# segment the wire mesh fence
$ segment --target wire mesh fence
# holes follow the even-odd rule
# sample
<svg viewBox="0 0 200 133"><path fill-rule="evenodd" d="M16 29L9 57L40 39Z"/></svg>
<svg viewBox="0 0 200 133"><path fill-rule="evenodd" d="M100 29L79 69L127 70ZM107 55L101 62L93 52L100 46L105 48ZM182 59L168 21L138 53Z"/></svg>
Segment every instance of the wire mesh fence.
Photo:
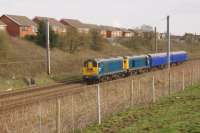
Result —
<svg viewBox="0 0 200 133"><path fill-rule="evenodd" d="M187 87L194 84L200 82L200 61L195 61L195 62L173 67L170 72L166 69L152 72L140 75L109 82L98 84L100 85L83 86L82 89L83 91L69 95L63 95L56 98L45 100L41 100L35 103L30 104L25 106L20 106L16 108L1 112L0 113L0 132L5 133L50 133L59 133L74 132L79 129L80 131L88 125L95 122L99 123L106 118L114 113L118 112L123 111L127 108L142 104L149 104L159 100L160 97L167 96L172 94L183 90Z"/></svg>

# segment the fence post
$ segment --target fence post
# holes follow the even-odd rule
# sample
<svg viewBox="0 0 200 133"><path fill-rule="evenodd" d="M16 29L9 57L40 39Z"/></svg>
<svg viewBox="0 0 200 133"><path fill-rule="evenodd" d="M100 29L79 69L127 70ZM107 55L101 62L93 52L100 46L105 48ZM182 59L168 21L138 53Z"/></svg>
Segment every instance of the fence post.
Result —
<svg viewBox="0 0 200 133"><path fill-rule="evenodd" d="M200 80L200 63L198 61L197 65L198 73L198 83Z"/></svg>
<svg viewBox="0 0 200 133"><path fill-rule="evenodd" d="M168 79L169 87L168 85L169 89L168 87L169 91L168 89L169 93L168 91L169 95L171 95L171 72L172 71L168 70Z"/></svg>
<svg viewBox="0 0 200 133"><path fill-rule="evenodd" d="M192 85L192 70L190 70L190 85Z"/></svg>
<svg viewBox="0 0 200 133"><path fill-rule="evenodd" d="M60 129L61 122L60 124L61 120L61 99L59 98L57 98L57 104L55 105L57 105L56 109L57 107L56 112L57 115L55 116L57 117L56 124L56 133L61 133L61 127Z"/></svg>
<svg viewBox="0 0 200 133"><path fill-rule="evenodd" d="M71 101L72 99L72 129L73 133L74 133L75 126L74 117L74 96L72 95L71 99L72 97Z"/></svg>
<svg viewBox="0 0 200 133"><path fill-rule="evenodd" d="M139 104L141 101L141 91L140 93L141 89L141 82L139 78L138 83L138 92L139 100Z"/></svg>
<svg viewBox="0 0 200 133"><path fill-rule="evenodd" d="M153 75L152 87L152 91L153 101L154 104L156 102L155 89L155 76Z"/></svg>
<svg viewBox="0 0 200 133"><path fill-rule="evenodd" d="M98 114L97 112L98 117L97 115L98 120L98 124L101 124L101 103L100 99L101 101L100 96L100 86L98 83L97 88L97 110Z"/></svg>
<svg viewBox="0 0 200 133"><path fill-rule="evenodd" d="M194 75L194 65L192 68L192 76L191 74L192 78L192 85L194 85L195 76Z"/></svg>
<svg viewBox="0 0 200 133"><path fill-rule="evenodd" d="M41 102L39 100L39 132L42 133L42 115L41 106Z"/></svg>
<svg viewBox="0 0 200 133"><path fill-rule="evenodd" d="M184 92L185 86L185 73L183 68L182 75L182 89Z"/></svg>
<svg viewBox="0 0 200 133"><path fill-rule="evenodd" d="M134 82L133 84L134 80L132 78L131 83L131 106L133 106L133 96L134 94L133 89L134 87L133 86Z"/></svg>

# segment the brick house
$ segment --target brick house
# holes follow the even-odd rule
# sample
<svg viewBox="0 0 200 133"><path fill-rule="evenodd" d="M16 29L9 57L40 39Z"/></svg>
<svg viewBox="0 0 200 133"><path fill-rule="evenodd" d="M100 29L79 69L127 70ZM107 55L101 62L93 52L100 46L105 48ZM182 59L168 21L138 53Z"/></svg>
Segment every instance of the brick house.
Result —
<svg viewBox="0 0 200 133"><path fill-rule="evenodd" d="M123 28L124 29L121 29L123 33L122 34L123 37L128 38L129 38L134 36L134 32L131 30Z"/></svg>
<svg viewBox="0 0 200 133"><path fill-rule="evenodd" d="M25 16L9 15L2 15L0 18L1 21L7 25L7 29L6 27L8 33L12 36L24 37L28 35L37 35L37 24L36 24L31 20Z"/></svg>
<svg viewBox="0 0 200 133"><path fill-rule="evenodd" d="M93 28L94 25L89 24L85 24L78 20L72 19L62 19L59 21L67 27L70 28L75 28L78 32L83 33L87 33L85 34L89 33L90 29Z"/></svg>
<svg viewBox="0 0 200 133"><path fill-rule="evenodd" d="M114 38L118 38L123 37L123 31L119 28L113 27L112 36Z"/></svg>
<svg viewBox="0 0 200 133"><path fill-rule="evenodd" d="M6 31L6 29L7 25L1 21L0 22L0 31Z"/></svg>
<svg viewBox="0 0 200 133"><path fill-rule="evenodd" d="M112 38L113 33L112 35L112 33L114 29L112 28L114 27L106 26L101 25L100 27L99 25L100 33L104 38Z"/></svg>
<svg viewBox="0 0 200 133"><path fill-rule="evenodd" d="M43 17L35 17L33 20L35 23L40 24L38 23L43 22L47 20L48 18L49 24L50 26L55 33L59 34L63 34L67 32L67 27L61 23L57 20L53 18Z"/></svg>

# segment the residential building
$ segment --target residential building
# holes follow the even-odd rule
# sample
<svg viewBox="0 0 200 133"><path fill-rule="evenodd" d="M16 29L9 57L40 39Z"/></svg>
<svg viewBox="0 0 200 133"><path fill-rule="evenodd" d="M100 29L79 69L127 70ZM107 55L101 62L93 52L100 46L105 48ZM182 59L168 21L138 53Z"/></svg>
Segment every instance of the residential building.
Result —
<svg viewBox="0 0 200 133"><path fill-rule="evenodd" d="M31 20L25 16L9 15L2 15L0 18L1 21L7 25L7 28L6 26L7 31L11 36L15 36L24 37L28 35L37 35L37 24L35 23Z"/></svg>
<svg viewBox="0 0 200 133"><path fill-rule="evenodd" d="M58 34L63 34L67 32L67 27L57 20L53 18L43 17L37 17L39 16L36 17L32 20L38 24L42 22L45 22L47 19L49 22L49 24L53 31Z"/></svg>
<svg viewBox="0 0 200 133"><path fill-rule="evenodd" d="M123 31L119 28L117 28L113 27L112 36L112 38L118 38L123 37Z"/></svg>
<svg viewBox="0 0 200 133"><path fill-rule="evenodd" d="M6 31L6 29L7 25L1 21L0 22L0 31Z"/></svg>
<svg viewBox="0 0 200 133"><path fill-rule="evenodd" d="M102 37L107 38L113 38L113 32L115 29L114 28L110 26L105 26L101 25L99 27L100 31L100 35L101 33Z"/></svg>
<svg viewBox="0 0 200 133"><path fill-rule="evenodd" d="M78 20L72 19L62 19L59 21L67 27L70 28L74 28L81 33L87 33L85 34L89 33L90 29L92 28L90 24L85 24Z"/></svg>
<svg viewBox="0 0 200 133"><path fill-rule="evenodd" d="M120 29L123 31L123 35L122 33L123 37L128 38L133 37L134 36L134 32L131 30L123 28L124 29Z"/></svg>

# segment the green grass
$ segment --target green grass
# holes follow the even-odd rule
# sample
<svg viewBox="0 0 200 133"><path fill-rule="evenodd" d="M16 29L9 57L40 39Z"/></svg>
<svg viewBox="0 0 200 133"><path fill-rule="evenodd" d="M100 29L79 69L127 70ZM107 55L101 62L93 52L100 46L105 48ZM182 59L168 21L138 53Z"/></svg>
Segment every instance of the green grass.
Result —
<svg viewBox="0 0 200 133"><path fill-rule="evenodd" d="M104 122L100 125L93 125L87 128L84 132L89 133L99 133L103 132L108 133L145 133L200 133L200 86L192 86L194 87L189 87L186 91L176 94L167 98L162 98L159 103L153 104L149 106L137 107L127 110L127 111L113 116Z"/></svg>

